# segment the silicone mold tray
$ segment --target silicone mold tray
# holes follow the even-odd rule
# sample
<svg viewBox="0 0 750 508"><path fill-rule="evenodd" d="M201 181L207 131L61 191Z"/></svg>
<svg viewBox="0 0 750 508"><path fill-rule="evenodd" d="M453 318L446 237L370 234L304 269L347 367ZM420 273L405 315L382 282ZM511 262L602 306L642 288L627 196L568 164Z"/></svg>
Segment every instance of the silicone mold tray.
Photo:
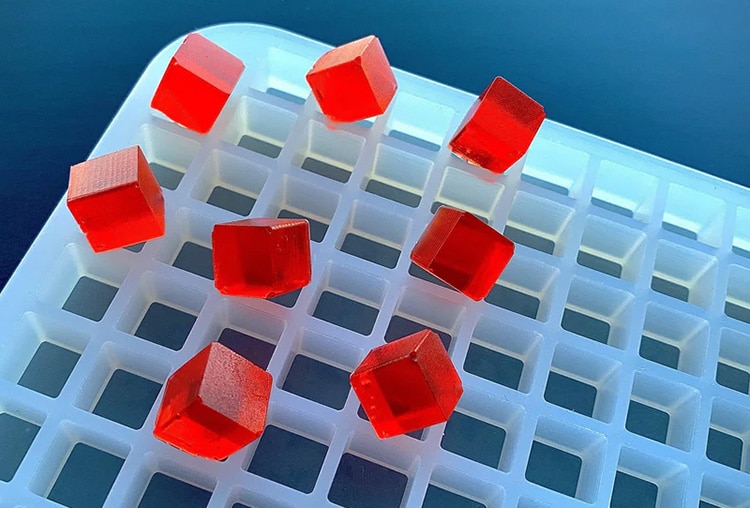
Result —
<svg viewBox="0 0 750 508"><path fill-rule="evenodd" d="M58 206L0 297L0 506L166 506L257 507L344 506L559 507L564 506L749 507L750 497L750 191L547 120L525 159L495 181L451 155L445 144L475 97L397 70L399 91L387 114L372 121L329 128L309 93L304 74L327 46L277 29L253 25L226 25L201 32L242 59L248 67L215 126L205 138L186 131L149 110L149 100L178 41L165 48L149 66L92 153L92 157L139 143L166 190L167 235L144 245L94 256L63 204ZM190 457L152 438L151 432L162 385L168 375L211 340L231 345L270 371L276 380L264 437L222 463ZM439 331L464 381L465 393L451 421L409 436L377 440L348 385L348 375L370 348L424 326ZM313 282L300 292L271 301L224 298L212 288L210 245L211 225L247 216L306 216L313 226ZM411 266L408 255L439 202L471 211L518 243L516 255L486 301L473 302Z"/></svg>

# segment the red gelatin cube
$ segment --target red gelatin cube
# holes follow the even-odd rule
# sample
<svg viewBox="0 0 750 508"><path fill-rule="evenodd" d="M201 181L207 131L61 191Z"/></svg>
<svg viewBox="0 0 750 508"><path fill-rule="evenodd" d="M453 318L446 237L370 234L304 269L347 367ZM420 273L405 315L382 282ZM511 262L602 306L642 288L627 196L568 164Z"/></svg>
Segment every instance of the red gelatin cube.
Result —
<svg viewBox="0 0 750 508"><path fill-rule="evenodd" d="M437 334L428 328L371 350L350 376L351 385L378 437L382 439L415 431L448 420L463 392L461 379Z"/></svg>
<svg viewBox="0 0 750 508"><path fill-rule="evenodd" d="M448 146L455 154L474 164L496 173L503 173L525 154L545 118L545 113L543 107L503 78L496 77L490 85L473 104Z"/></svg>
<svg viewBox="0 0 750 508"><path fill-rule="evenodd" d="M161 189L140 147L135 146L89 160L71 167L66 204L94 251L101 252L129 246L162 236L165 230L164 201Z"/></svg>
<svg viewBox="0 0 750 508"><path fill-rule="evenodd" d="M318 59L306 76L307 80L322 111L330 120L337 122L353 122L382 114L388 107L397 90L397 83L379 39L374 36L369 36L330 50Z"/></svg>
<svg viewBox="0 0 750 508"><path fill-rule="evenodd" d="M151 107L163 113L173 121L191 130L204 134L211 129L237 83L245 67L241 60L219 46L197 33L191 33L185 39L172 58L156 90L151 103Z"/></svg>
<svg viewBox="0 0 750 508"><path fill-rule="evenodd" d="M222 460L249 444L260 436L265 426L268 406L272 385L272 375L220 343L213 342L173 373L167 380L163 398L156 419L154 433L155 437L187 453L209 459Z"/></svg>
<svg viewBox="0 0 750 508"><path fill-rule="evenodd" d="M417 265L444 282L473 299L478 301L486 297L514 254L515 247L513 242L468 212L441 205L425 230L411 253L411 260Z"/></svg>
<svg viewBox="0 0 750 508"><path fill-rule="evenodd" d="M303 219L280 219L259 218L241 220L214 226L212 237L215 286L219 292L226 295L265 298L273 297L302 288L311 281L311 260L309 223Z"/></svg>

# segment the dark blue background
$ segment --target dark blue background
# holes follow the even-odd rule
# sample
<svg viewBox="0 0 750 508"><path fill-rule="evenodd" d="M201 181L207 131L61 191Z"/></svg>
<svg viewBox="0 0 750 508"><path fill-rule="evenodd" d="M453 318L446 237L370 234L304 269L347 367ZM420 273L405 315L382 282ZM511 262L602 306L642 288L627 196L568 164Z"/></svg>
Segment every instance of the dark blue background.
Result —
<svg viewBox="0 0 750 508"><path fill-rule="evenodd" d="M0 286L5 282L66 188L69 165L84 160L149 60L172 39L197 28L230 21L249 21L271 24L336 45L373 32L381 38L392 65L478 94L495 75L503 75L543 104L550 118L750 186L750 2L739 0L559 0L386 0L255 1L59 0L0 0L0 215L3 246L0 252Z"/></svg>

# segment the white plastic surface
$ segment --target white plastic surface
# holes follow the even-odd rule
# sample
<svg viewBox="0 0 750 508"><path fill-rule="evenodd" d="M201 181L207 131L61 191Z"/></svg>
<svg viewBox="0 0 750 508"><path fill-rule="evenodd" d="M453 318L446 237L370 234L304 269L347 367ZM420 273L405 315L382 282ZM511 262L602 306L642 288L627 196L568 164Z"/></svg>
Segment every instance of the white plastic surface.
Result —
<svg viewBox="0 0 750 508"><path fill-rule="evenodd" d="M0 441L21 423L38 431L8 481L0 481L0 506L53 506L80 491L103 489L107 506L204 506L298 507L343 504L355 506L428 506L547 507L611 505L673 507L750 507L750 190L546 120L526 159L496 180L452 156L445 145L475 97L397 70L399 91L389 111L374 121L328 128L304 81L305 73L327 46L271 27L227 24L201 32L242 59L248 67L213 129L205 138L187 131L149 110L150 98L178 41L165 48L149 66L92 153L92 158L139 142L166 189L167 235L136 249L94 255L61 202L0 297ZM221 464L190 457L152 438L151 430L159 400L158 383L227 328L255 338L253 356L274 350L267 367L275 381L269 416L265 456L256 456L258 441ZM358 413L358 401L341 383L370 349L411 326L404 319L443 332L466 389L453 421L427 429L419 438L403 436L380 442ZM294 303L222 298L207 277L211 225L241 217L210 202L254 216L296 213L314 220L322 241L313 244L313 279ZM411 275L409 255L437 202L470 210L518 242L516 255L487 301L474 302L449 289ZM79 477L70 453L79 442L110 455L114 473ZM170 486L158 491L155 482L167 476L206 491L181 502ZM151 388L126 391L107 402L123 370ZM58 396L39 394L40 382L62 385ZM285 431L310 440L300 447ZM39 344L60 346L44 357ZM58 381L42 379L51 371Z"/></svg>

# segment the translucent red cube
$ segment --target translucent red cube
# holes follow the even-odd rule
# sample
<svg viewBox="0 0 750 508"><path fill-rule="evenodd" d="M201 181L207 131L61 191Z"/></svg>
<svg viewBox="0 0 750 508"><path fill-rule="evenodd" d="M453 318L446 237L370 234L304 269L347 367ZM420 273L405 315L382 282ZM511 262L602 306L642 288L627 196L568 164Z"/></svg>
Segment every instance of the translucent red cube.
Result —
<svg viewBox="0 0 750 508"><path fill-rule="evenodd" d="M170 61L153 97L151 107L163 113L173 121L191 130L204 134L211 129L237 83L245 67L241 60L201 35L193 32L187 36Z"/></svg>
<svg viewBox="0 0 750 508"><path fill-rule="evenodd" d="M442 205L436 212L411 253L411 260L417 265L444 282L471 298L478 301L486 297L514 254L515 246L513 242L473 215L468 212Z"/></svg>
<svg viewBox="0 0 750 508"><path fill-rule="evenodd" d="M474 164L496 173L503 173L525 154L545 118L545 113L543 107L503 78L497 77L475 102L463 120L457 132L449 143L450 149L457 155Z"/></svg>
<svg viewBox="0 0 750 508"><path fill-rule="evenodd" d="M397 90L397 83L379 39L374 36L369 36L328 51L316 61L306 78L323 113L331 120L337 122L353 122L382 114L388 107Z"/></svg>
<svg viewBox="0 0 750 508"><path fill-rule="evenodd" d="M164 200L161 189L140 147L134 146L71 166L66 204L90 245L95 252L102 252L136 244L162 236L165 230Z"/></svg>
<svg viewBox="0 0 750 508"><path fill-rule="evenodd" d="M351 385L377 436L382 439L408 433L443 422L449 419L463 392L462 382L438 335L428 328L371 350L350 376Z"/></svg>
<svg viewBox="0 0 750 508"><path fill-rule="evenodd" d="M212 238L215 288L224 295L264 298L273 297L302 288L311 281L311 260L309 223L303 219L286 219L254 218L216 225L213 230Z"/></svg>
<svg viewBox="0 0 750 508"><path fill-rule="evenodd" d="M167 381L153 432L155 437L187 453L209 459L223 460L259 437L264 430L272 384L272 375L220 343L214 341L173 373Z"/></svg>

